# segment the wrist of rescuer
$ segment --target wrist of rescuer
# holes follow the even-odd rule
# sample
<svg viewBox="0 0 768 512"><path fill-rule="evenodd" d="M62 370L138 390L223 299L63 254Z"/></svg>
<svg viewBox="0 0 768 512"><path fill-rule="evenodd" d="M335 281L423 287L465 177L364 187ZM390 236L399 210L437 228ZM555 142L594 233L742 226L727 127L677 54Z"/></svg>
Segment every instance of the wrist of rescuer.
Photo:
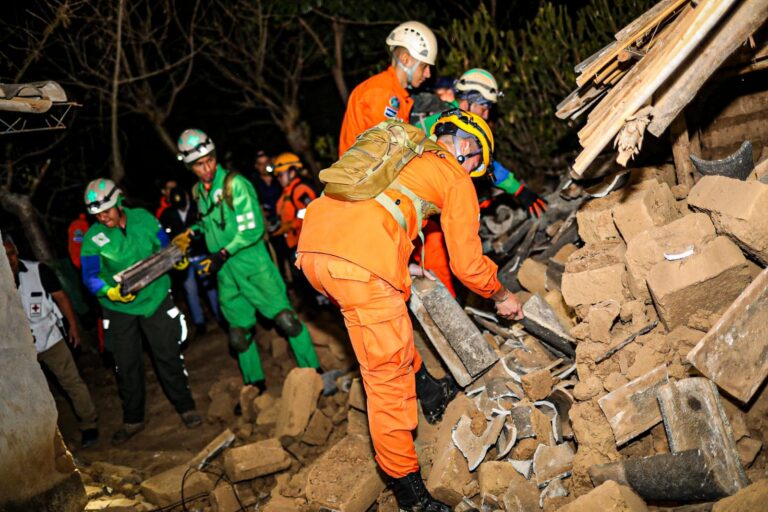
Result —
<svg viewBox="0 0 768 512"><path fill-rule="evenodd" d="M513 293L504 287L502 286L498 291L491 296L492 300L497 303L503 302L513 295Z"/></svg>

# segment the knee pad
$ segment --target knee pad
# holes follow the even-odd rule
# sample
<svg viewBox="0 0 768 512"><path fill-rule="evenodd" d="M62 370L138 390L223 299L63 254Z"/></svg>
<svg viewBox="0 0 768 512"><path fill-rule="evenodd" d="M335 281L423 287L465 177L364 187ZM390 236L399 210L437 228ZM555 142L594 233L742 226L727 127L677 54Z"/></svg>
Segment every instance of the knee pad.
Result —
<svg viewBox="0 0 768 512"><path fill-rule="evenodd" d="M286 309L277 314L274 320L278 329L289 338L297 336L302 332L303 326L296 313L291 310Z"/></svg>
<svg viewBox="0 0 768 512"><path fill-rule="evenodd" d="M247 351L251 343L251 338L249 330L232 327L229 331L229 344L236 352L241 353Z"/></svg>

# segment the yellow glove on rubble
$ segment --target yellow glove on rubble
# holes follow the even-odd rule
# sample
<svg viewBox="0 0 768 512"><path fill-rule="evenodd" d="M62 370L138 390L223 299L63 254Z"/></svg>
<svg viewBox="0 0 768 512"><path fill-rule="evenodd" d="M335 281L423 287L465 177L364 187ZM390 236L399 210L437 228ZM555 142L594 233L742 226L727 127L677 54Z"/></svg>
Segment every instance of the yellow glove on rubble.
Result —
<svg viewBox="0 0 768 512"><path fill-rule="evenodd" d="M133 294L123 295L120 290L120 285L115 285L117 286L112 287L107 290L106 295L111 301L115 302L128 303L133 301L137 297Z"/></svg>

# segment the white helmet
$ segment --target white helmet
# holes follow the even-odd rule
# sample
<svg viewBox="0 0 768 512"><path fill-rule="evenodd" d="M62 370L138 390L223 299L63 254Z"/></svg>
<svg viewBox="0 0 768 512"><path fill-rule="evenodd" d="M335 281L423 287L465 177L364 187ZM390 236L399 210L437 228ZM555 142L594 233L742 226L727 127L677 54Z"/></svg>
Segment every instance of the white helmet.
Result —
<svg viewBox="0 0 768 512"><path fill-rule="evenodd" d="M177 146L179 153L177 156L178 160L182 161L186 164L190 164L199 159L209 154L215 150L215 146L211 138L201 130L197 129L186 129L180 136L177 142Z"/></svg>
<svg viewBox="0 0 768 512"><path fill-rule="evenodd" d="M111 179L97 179L90 182L85 189L84 200L88 213L94 215L105 211L115 206L117 206L122 196L122 192Z"/></svg>
<svg viewBox="0 0 768 512"><path fill-rule="evenodd" d="M469 93L474 92L478 93L486 100L495 104L503 94L499 89L497 81L490 72L480 68L473 68L463 73L454 86L457 92L462 93Z"/></svg>
<svg viewBox="0 0 768 512"><path fill-rule="evenodd" d="M398 47L405 47L414 58L429 65L434 65L436 60L438 47L436 38L432 30L422 23L414 21L409 21L401 24L391 31L386 40L386 44L391 48Z"/></svg>

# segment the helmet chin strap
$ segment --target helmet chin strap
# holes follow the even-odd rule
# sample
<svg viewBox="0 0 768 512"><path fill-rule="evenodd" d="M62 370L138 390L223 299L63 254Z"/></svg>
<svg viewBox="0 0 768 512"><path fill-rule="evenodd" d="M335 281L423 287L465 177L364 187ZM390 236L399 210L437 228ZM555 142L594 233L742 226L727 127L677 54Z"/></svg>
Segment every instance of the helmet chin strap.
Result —
<svg viewBox="0 0 768 512"><path fill-rule="evenodd" d="M459 148L459 137L453 134L452 138L454 146L455 156L459 164L463 164L467 159L482 153L480 150L474 151L467 154L462 154ZM474 172L478 170L482 170L484 168L484 164L481 163L479 166L469 172Z"/></svg>

